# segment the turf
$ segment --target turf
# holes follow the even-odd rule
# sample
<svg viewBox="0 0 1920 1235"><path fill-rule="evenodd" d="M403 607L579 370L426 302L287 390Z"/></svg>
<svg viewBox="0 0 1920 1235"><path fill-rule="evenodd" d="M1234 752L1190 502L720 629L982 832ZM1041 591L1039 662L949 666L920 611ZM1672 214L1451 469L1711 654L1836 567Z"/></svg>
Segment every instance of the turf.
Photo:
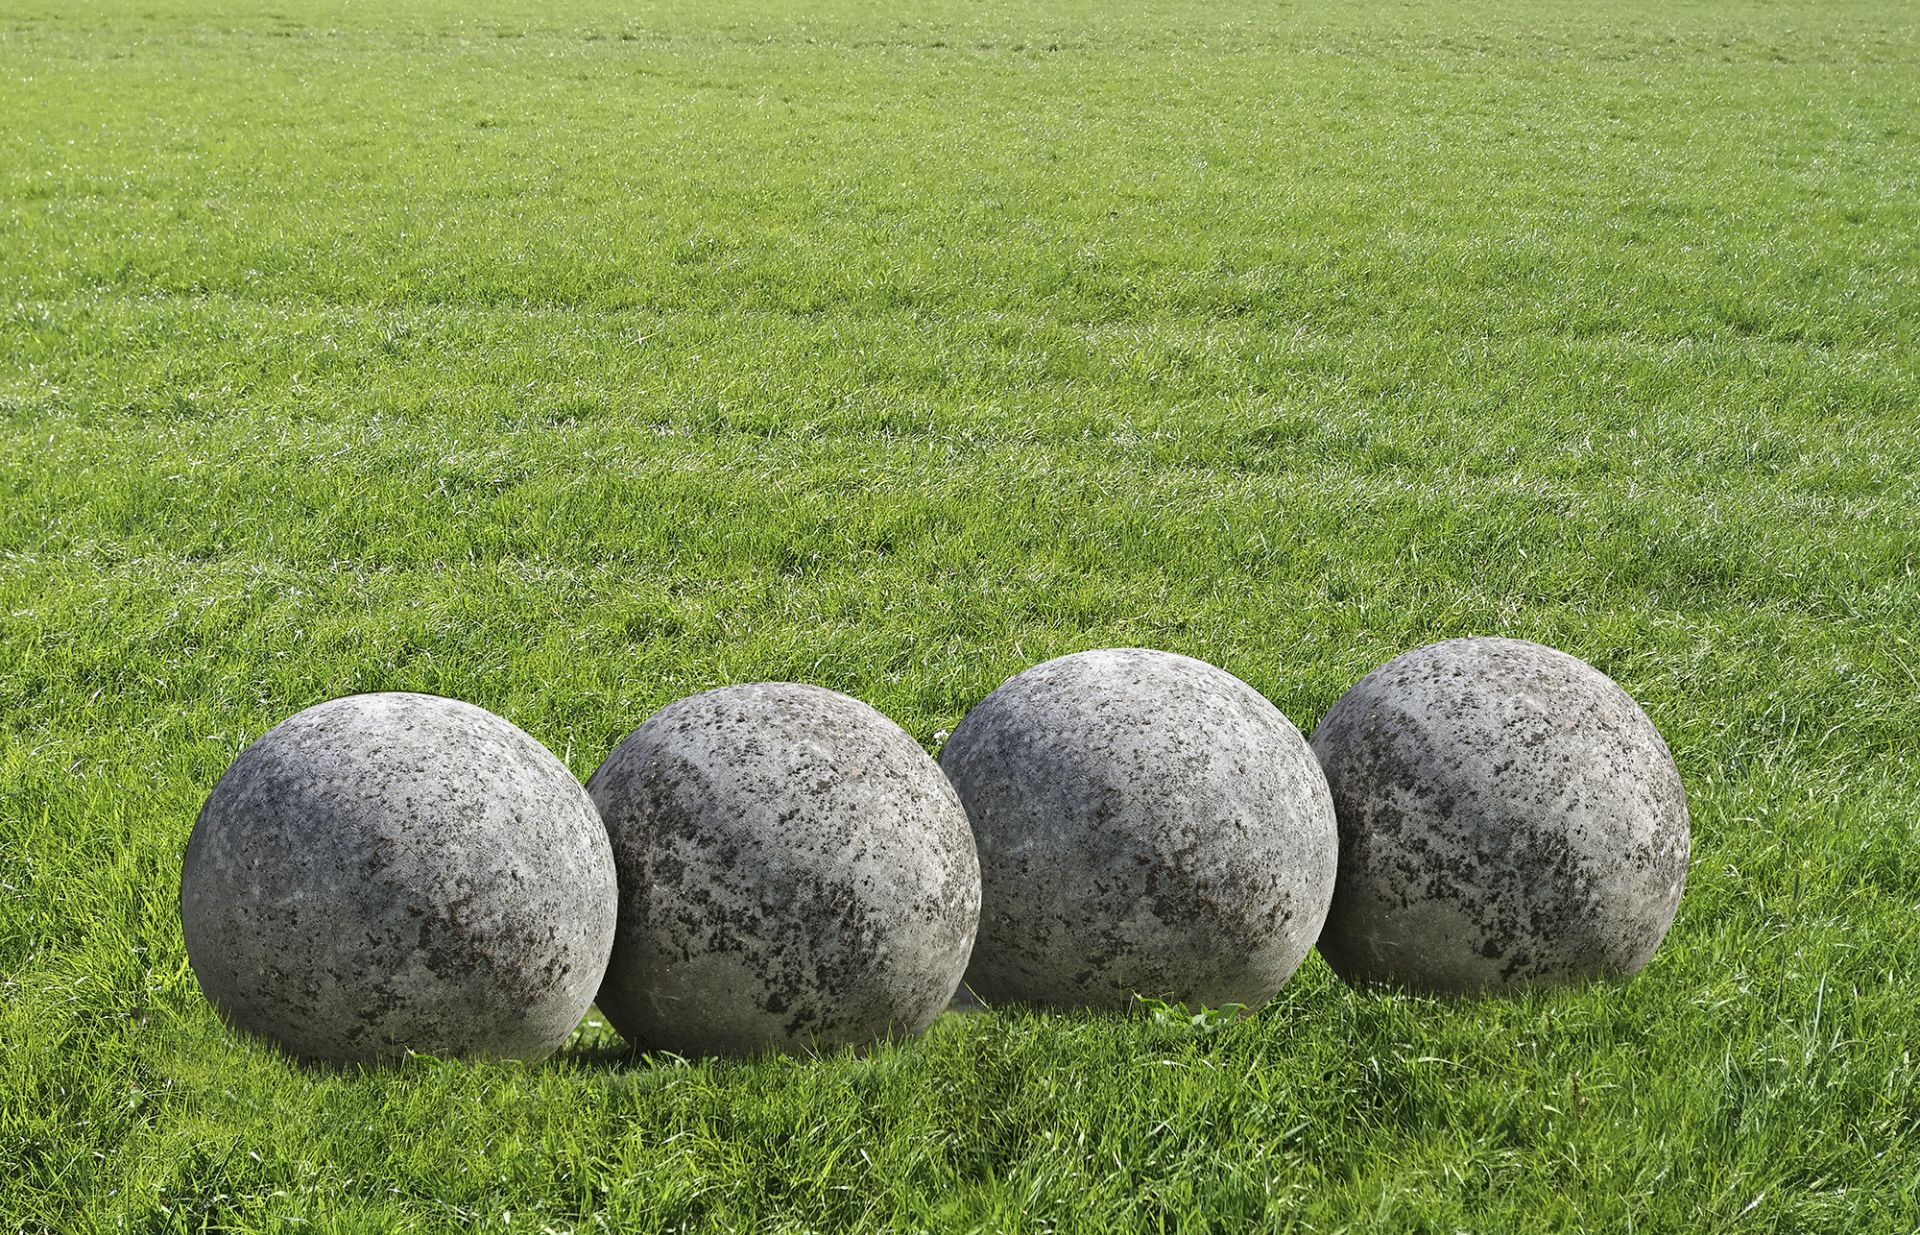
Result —
<svg viewBox="0 0 1920 1235"><path fill-rule="evenodd" d="M629 9L567 1L0 1L0 1227L24 1232L882 1230L1920 1231L1920 577L1920 8L1907 0L1305 3L690 3ZM369 1076L311 1074L223 1031L186 968L176 905L180 853L202 797L243 744L301 706L348 691L411 688L468 698L525 726L584 776L626 731L676 696L740 679L803 678L873 702L929 746L998 681L1043 657L1096 645L1151 644L1211 659L1253 683L1307 730L1366 669L1415 644L1473 632L1536 638L1590 659L1640 698L1674 748L1692 799L1695 849L1687 896L1666 946L1630 984L1465 1004L1347 992L1317 959L1253 1018L948 1016L924 1039L863 1057L721 1065L627 1058L599 1024L544 1067L415 1061Z"/></svg>

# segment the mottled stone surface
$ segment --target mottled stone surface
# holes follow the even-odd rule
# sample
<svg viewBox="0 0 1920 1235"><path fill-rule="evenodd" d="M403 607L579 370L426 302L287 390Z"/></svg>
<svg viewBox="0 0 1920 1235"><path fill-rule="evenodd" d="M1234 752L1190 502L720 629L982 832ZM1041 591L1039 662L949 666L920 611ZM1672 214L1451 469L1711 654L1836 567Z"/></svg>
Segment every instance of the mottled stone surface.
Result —
<svg viewBox="0 0 1920 1235"><path fill-rule="evenodd" d="M1683 785L1666 745L1647 716L1618 685L1581 660L1538 644L1502 638L1469 638L1439 643L1405 654L1370 674L1336 704L1312 737L1333 792L1341 833L1340 878L1319 950L1345 980L1432 993L1497 992L1631 974L1647 962L1675 916L1689 861L1689 824Z"/></svg>
<svg viewBox="0 0 1920 1235"><path fill-rule="evenodd" d="M207 996L228 1022L308 1060L338 1063L392 1061L410 1049L437 1055L538 1059L562 1043L586 1011L602 975L615 927L616 887L611 849L591 801L568 769L536 740L496 715L456 700L388 692L337 699L300 712L249 746L216 785L196 822L185 856L180 903L189 958Z"/></svg>
<svg viewBox="0 0 1920 1235"><path fill-rule="evenodd" d="M1052 659L1015 676L968 713L940 758L966 806L980 854L983 884L982 928L966 981L985 1002L1058 1007L1125 1008L1136 995L1208 1004L1260 1004L1287 982L1318 935L1334 887L1336 828L1326 782L1303 737L1275 707L1244 682L1205 662L1151 649L1106 649Z"/></svg>
<svg viewBox="0 0 1920 1235"><path fill-rule="evenodd" d="M946 1007L972 947L979 909L979 869L962 808L938 767L908 734L865 703L820 687L763 682L720 689L671 703L624 740L588 782L613 838L622 896L617 941L598 1004L615 1028L636 1045L688 1055L732 1056L828 1049L919 1032Z"/></svg>

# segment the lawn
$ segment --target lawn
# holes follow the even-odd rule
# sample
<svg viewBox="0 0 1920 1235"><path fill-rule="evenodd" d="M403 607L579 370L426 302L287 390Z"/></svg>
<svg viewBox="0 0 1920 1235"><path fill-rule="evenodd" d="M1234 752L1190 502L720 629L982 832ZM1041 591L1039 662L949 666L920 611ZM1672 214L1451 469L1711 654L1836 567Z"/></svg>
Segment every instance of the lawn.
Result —
<svg viewBox="0 0 1920 1235"><path fill-rule="evenodd" d="M1920 9L1912 0L1406 0L1398 3L738 2L0 0L0 1228L11 1231L1633 1231L1916 1232L1920 1227ZM501 712L587 776L621 736L670 699L735 680L805 679L865 698L929 746L1002 679L1047 656L1106 644L1163 646L1238 673L1308 731L1360 674L1410 646L1472 632L1534 638L1591 660L1638 697L1672 745L1692 800L1694 862L1678 921L1650 967L1626 985L1456 1003L1347 991L1318 959L1246 1021L975 1013L863 1058L718 1064L627 1057L600 1024L545 1066L415 1061L378 1074L311 1073L223 1030L187 968L176 901L182 848L205 793L248 740L321 698L379 688L450 694Z"/></svg>

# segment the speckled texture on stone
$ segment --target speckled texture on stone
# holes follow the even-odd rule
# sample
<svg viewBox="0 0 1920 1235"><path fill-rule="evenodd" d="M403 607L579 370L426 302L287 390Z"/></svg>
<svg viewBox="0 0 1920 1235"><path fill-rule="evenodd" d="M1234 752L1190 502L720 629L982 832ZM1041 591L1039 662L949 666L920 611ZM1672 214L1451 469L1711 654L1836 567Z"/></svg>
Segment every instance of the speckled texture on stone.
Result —
<svg viewBox="0 0 1920 1235"><path fill-rule="evenodd" d="M1368 675L1334 706L1312 738L1333 790L1341 833L1341 873L1319 950L1345 980L1431 993L1500 992L1632 974L1650 958L1677 912L1689 856L1688 814L1681 780L1666 745L1647 716L1617 684L1582 660L1537 644L1499 637L1442 642L1405 654Z"/></svg>
<svg viewBox="0 0 1920 1235"><path fill-rule="evenodd" d="M859 700L817 686L762 682L714 690L670 704L621 742L588 783L612 836L622 897L618 936L598 1005L616 1029L636 1045L688 1055L741 1056L823 1050L918 1033L946 1007L972 947L979 909L979 869L963 811L939 768L906 732Z"/></svg>
<svg viewBox="0 0 1920 1235"><path fill-rule="evenodd" d="M1336 868L1336 829L1327 785L1303 737L1281 713L1247 684L1214 666L1181 655L1144 649L1105 649L1051 659L1012 678L967 714L940 758L966 807L980 853L983 883L982 928L966 981L985 1002L1057 1007L1125 1008L1135 995L1217 1005L1262 1003L1285 984L1314 942L1326 913Z"/></svg>
<svg viewBox="0 0 1920 1235"><path fill-rule="evenodd" d="M589 797L565 766L532 737L490 712L458 701L419 694L385 693L340 698L302 711L251 744L215 786L196 823L185 856L180 903L189 959L209 999L232 1026L275 1041L295 1056L321 1063L370 1063L401 1058L409 1050L451 1056L539 1059L565 1040L589 1006L610 951L615 926L616 884L610 845Z"/></svg>

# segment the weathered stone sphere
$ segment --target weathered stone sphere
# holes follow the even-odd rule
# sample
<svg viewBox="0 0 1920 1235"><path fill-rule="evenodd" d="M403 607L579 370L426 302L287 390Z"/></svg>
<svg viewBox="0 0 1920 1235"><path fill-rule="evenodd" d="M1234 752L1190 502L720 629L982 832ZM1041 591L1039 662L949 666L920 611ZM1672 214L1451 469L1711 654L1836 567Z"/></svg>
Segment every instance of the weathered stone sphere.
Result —
<svg viewBox="0 0 1920 1235"><path fill-rule="evenodd" d="M380 693L338 699L299 712L248 747L216 785L199 816L186 850L180 903L189 961L210 1001L229 1023L316 1063L370 1063L401 1058L408 1050L437 1055L536 1059L566 1039L591 1003L612 945L617 888L611 850L593 804L569 770L537 741L497 715L463 702L418 694Z"/></svg>
<svg viewBox="0 0 1920 1235"><path fill-rule="evenodd" d="M1617 684L1580 659L1537 644L1504 638L1467 638L1438 643L1407 653L1369 674L1336 704L1311 739L1332 789L1340 826L1340 868L1333 906L1318 947L1345 980L1430 993L1500 992L1632 974L1649 959L1675 916L1689 861L1689 824L1683 786L1668 749L1648 717Z"/></svg>
<svg viewBox="0 0 1920 1235"><path fill-rule="evenodd" d="M1336 869L1336 827L1326 782L1306 742L1290 722L1252 687L1215 666L1177 654L1142 649L1107 649L1059 657L1017 674L967 714L943 750L941 762L965 804L979 850L983 883L982 927L966 982L987 1003L1125 1009L1136 995L1213 1005L1262 1003L1283 986L1311 948L1326 914Z"/></svg>
<svg viewBox="0 0 1920 1235"><path fill-rule="evenodd" d="M909 735L867 704L819 687L786 682L726 687L677 701L656 714L619 744L587 785L611 833L622 895L617 939L597 1005L634 1045L692 1056L820 1051L918 1033L946 1007L972 948L979 910L979 869L963 811L940 769Z"/></svg>

